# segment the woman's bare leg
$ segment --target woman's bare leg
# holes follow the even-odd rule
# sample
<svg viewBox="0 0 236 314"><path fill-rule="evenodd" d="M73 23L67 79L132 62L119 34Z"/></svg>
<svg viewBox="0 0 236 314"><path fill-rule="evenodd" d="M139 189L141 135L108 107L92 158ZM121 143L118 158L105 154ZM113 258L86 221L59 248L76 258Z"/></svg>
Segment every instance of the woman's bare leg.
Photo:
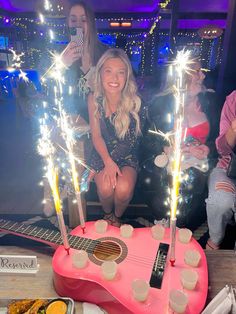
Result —
<svg viewBox="0 0 236 314"><path fill-rule="evenodd" d="M94 178L97 188L97 192L102 206L105 213L108 214L112 212L114 201L114 190L112 186L111 185L109 180L104 180L104 175L102 170L101 172L97 173Z"/></svg>
<svg viewBox="0 0 236 314"><path fill-rule="evenodd" d="M122 216L132 198L134 189L136 183L137 177L137 173L135 169L131 167L126 166L121 169L122 175L123 176L118 176L117 180L117 184L115 190L115 195L114 199L115 205L115 216L119 218Z"/></svg>

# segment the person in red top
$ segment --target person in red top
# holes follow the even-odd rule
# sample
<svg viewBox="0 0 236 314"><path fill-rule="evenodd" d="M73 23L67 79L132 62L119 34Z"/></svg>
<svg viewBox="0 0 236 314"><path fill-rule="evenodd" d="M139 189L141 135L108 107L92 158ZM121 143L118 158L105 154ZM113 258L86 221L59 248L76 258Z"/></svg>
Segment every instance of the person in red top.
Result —
<svg viewBox="0 0 236 314"><path fill-rule="evenodd" d="M180 211L180 215L177 220L178 226L186 226L189 222L189 213L197 206L193 204L193 199L200 199L200 195L205 201L205 189L207 185L207 176L209 167L208 158L210 150L208 146L208 140L211 129L208 117L203 108L203 104L201 94L205 94L206 88L202 85L205 75L202 70L200 61L197 58L191 66L191 71L186 77L186 88L183 128L185 132L182 144L182 153L183 159L181 169L188 174L188 179L182 182L180 191L183 201ZM170 168L173 148L163 137L154 133L150 133L150 130L158 130L164 133L173 132L174 122L174 117L175 99L173 93L173 87L171 86L156 96L149 106L149 122L146 135L143 142L144 148L142 151L142 157L143 161L141 178L142 190L146 192L149 205L154 208L156 219L164 218L163 211L167 214L168 210L164 205L168 199L168 186L170 182L168 174L171 175Z"/></svg>
<svg viewBox="0 0 236 314"><path fill-rule="evenodd" d="M227 224L232 223L235 218L236 212L235 208L236 192L236 179L233 179L227 176L227 171L231 158L231 153L235 150L236 144L236 91L233 91L226 99L222 110L220 122L220 133L216 141L217 150L220 156L216 168L213 169L209 179L209 193L207 201L207 213L209 232L210 237L206 245L206 249L219 249L220 245L224 238Z"/></svg>

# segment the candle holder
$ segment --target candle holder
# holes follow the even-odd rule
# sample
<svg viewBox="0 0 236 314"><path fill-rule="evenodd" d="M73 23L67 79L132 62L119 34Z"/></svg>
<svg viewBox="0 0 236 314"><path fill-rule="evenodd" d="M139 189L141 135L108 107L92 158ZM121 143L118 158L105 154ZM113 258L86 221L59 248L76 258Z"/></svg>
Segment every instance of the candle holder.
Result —
<svg viewBox="0 0 236 314"><path fill-rule="evenodd" d="M171 218L170 223L171 238L170 245L170 262L172 267L174 266L175 262L175 251L176 235L176 218Z"/></svg>
<svg viewBox="0 0 236 314"><path fill-rule="evenodd" d="M62 211L58 212L57 211L57 215L59 226L59 227L61 234L62 239L64 247L68 254L69 256L69 252L70 246L68 240L66 227L65 224L63 215Z"/></svg>
<svg viewBox="0 0 236 314"><path fill-rule="evenodd" d="M78 210L80 220L80 224L83 234L85 233L85 222L84 218L83 207L82 203L81 194L80 192L76 192L76 195Z"/></svg>

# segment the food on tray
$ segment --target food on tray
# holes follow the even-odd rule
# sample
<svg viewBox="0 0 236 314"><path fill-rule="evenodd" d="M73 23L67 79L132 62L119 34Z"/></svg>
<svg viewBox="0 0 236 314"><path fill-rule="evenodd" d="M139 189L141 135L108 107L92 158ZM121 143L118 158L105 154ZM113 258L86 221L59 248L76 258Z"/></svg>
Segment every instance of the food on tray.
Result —
<svg viewBox="0 0 236 314"><path fill-rule="evenodd" d="M67 305L64 301L60 300L54 300L56 301L52 301L46 308L46 314L66 314L67 312Z"/></svg>
<svg viewBox="0 0 236 314"><path fill-rule="evenodd" d="M24 299L26 300L20 300L14 301L9 304L8 305L7 310L7 314L69 314L68 311L68 302L67 302L62 299L56 299L52 300L42 299L29 300Z"/></svg>
<svg viewBox="0 0 236 314"><path fill-rule="evenodd" d="M33 304L34 304L35 300L28 299L26 300L14 301L8 305L8 314L20 314L24 313L29 309L30 309Z"/></svg>
<svg viewBox="0 0 236 314"><path fill-rule="evenodd" d="M43 310L48 303L48 300L41 299L37 299L39 300L36 300L29 310L23 314L36 314L40 313L39 309L42 308Z"/></svg>

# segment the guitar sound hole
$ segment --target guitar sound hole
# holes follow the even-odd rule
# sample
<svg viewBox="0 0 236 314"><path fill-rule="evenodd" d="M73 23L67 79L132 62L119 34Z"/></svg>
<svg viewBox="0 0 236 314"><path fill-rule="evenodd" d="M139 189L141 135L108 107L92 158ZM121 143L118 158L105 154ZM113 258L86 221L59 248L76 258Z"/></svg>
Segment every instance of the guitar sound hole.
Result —
<svg viewBox="0 0 236 314"><path fill-rule="evenodd" d="M121 253L121 249L119 245L113 242L109 241L104 241L100 243L99 243L94 250L93 253L96 258L102 261L108 261L115 260L119 257Z"/></svg>

